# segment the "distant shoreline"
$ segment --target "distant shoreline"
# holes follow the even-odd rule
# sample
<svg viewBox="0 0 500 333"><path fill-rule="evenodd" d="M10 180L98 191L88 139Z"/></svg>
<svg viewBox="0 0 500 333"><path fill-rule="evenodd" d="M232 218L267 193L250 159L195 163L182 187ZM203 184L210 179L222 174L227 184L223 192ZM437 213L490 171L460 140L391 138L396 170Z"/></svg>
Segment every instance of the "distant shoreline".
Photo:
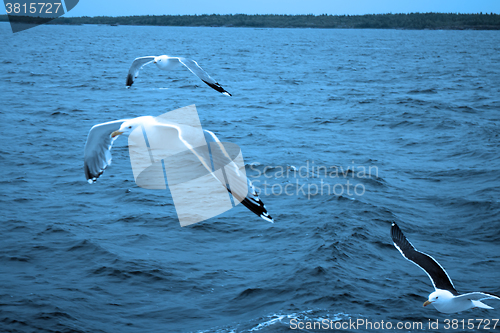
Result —
<svg viewBox="0 0 500 333"><path fill-rule="evenodd" d="M235 14L221 15L217 14L203 15L122 16L118 17L101 16L93 17L60 17L49 22L46 24L71 25L94 24L116 26L123 25L146 26L178 26L201 27L238 27L261 28L315 28L338 29L398 29L421 30L427 29L434 30L500 30L500 15L492 13L488 14L416 13L408 14L389 14L347 15L257 15ZM15 16L16 22L23 23L45 23L47 18L20 16ZM0 15L0 22L9 22L8 15Z"/></svg>

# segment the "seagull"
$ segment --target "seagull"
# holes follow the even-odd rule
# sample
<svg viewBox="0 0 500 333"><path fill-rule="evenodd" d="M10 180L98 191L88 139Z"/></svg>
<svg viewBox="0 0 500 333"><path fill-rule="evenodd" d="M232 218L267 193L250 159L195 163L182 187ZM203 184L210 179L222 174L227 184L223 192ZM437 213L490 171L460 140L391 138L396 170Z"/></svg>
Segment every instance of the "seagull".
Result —
<svg viewBox="0 0 500 333"><path fill-rule="evenodd" d="M456 290L451 280L446 272L440 264L432 257L424 253L417 251L413 246L406 238L396 223L392 223L391 232L391 236L395 246L403 256L403 257L412 262L424 270L429 277L435 289L429 296L427 301L423 302L424 307L431 304L440 312L447 313L454 313L463 311L474 308L494 309L480 301L490 299L496 299L500 300L500 297L489 293L481 292L475 292L463 294L459 294Z"/></svg>
<svg viewBox="0 0 500 333"><path fill-rule="evenodd" d="M118 120L95 125L89 131L84 150L84 170L87 181L92 185L103 173L112 160L111 151L114 141L120 136L129 136L135 129L144 130L148 133L159 133L164 136L174 134L168 137L168 143L162 144L162 148L178 151L191 152L206 170L206 174L211 173L229 193L251 211L268 222L274 223L273 219L268 212L265 205L259 197L252 183L245 175L241 175L237 167L226 152L225 147L213 132L203 129L203 139L205 147L212 147L212 150L194 148L190 141L194 143L192 127L186 125L182 126L163 122L152 116L144 116L136 118ZM216 170L220 170L223 165L230 165L229 169L224 167L225 176L232 180L236 179L242 181L228 184L214 175ZM212 144L216 145L223 153L216 154Z"/></svg>
<svg viewBox="0 0 500 333"><path fill-rule="evenodd" d="M173 70L179 68L182 64L186 67L195 75L212 88L221 93L227 96L233 96L228 92L206 72L200 67L196 61L187 58L179 57L170 57L166 55L159 56L149 56L136 58L133 62L128 73L126 83L127 88L130 87L138 76L140 70L146 65L154 62L160 70Z"/></svg>

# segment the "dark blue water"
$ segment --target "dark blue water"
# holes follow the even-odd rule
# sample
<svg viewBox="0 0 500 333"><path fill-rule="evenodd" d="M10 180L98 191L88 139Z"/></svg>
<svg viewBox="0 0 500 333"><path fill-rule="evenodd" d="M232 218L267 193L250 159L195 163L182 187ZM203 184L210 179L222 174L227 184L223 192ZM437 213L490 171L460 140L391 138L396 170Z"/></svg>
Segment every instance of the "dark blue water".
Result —
<svg viewBox="0 0 500 333"><path fill-rule="evenodd" d="M326 319L341 323L351 320L403 322L455 319L500 318L500 302L487 302L497 310L473 310L448 316L422 304L433 289L425 273L404 259L392 245L389 226L395 220L417 248L432 255L445 267L460 292L485 291L500 294L500 32L488 31L419 31L75 26L42 26L13 35L7 22L0 24L0 130L1 212L0 251L0 332L287 332L293 320L316 322ZM240 205L206 222L180 228L170 192L147 190L135 186L125 139L118 139L113 150L113 163L95 185L86 184L83 169L83 149L89 128L97 123L145 115L154 116L195 103L203 126L225 140L240 145L251 176L276 223L267 223ZM125 89L125 76L134 57L163 54L192 57L234 96L227 98L210 89L186 70L176 73L160 72L152 66L146 67L131 90Z"/></svg>

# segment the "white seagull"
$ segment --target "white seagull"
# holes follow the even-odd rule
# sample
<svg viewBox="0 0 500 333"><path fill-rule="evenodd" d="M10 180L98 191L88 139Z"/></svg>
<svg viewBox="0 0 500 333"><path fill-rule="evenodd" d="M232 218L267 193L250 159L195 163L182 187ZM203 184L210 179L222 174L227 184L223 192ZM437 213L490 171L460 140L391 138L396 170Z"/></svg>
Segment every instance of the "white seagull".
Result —
<svg viewBox="0 0 500 333"><path fill-rule="evenodd" d="M500 300L500 297L492 294L481 292L475 292L463 294L459 294L455 289L453 284L447 273L435 259L424 253L417 251L413 246L406 238L396 223L392 223L391 232L391 236L395 246L403 256L403 257L412 262L424 270L429 277L435 289L429 296L427 301L422 305L425 306L431 304L439 311L445 313L454 313L463 311L474 308L494 309L480 301L490 299L496 299Z"/></svg>
<svg viewBox="0 0 500 333"><path fill-rule="evenodd" d="M192 134L187 126L182 127L161 122L151 116L143 116L138 118L118 120L95 125L90 129L84 149L84 170L87 181L91 184L97 180L103 173L107 166L111 164L111 149L114 141L121 135L128 136L137 128L142 128L148 132L160 131L172 133L169 140L165 145L170 149L191 152L200 161L202 166L218 180L234 197L251 211L265 220L274 223L273 219L269 214L264 204L257 194L253 185L247 177L241 179L247 182L239 183L246 188L230 188L225 182L218 179L213 173L214 169L219 170L221 166L233 163L234 168L224 168L225 175L230 179L241 177L236 166L229 156L221 142L213 132L203 129L204 138L209 148L211 143L215 143L223 153L216 153L214 149L210 150L193 148L190 142ZM237 193L246 193L246 197L241 197Z"/></svg>
<svg viewBox="0 0 500 333"><path fill-rule="evenodd" d="M127 75L126 86L130 87L138 76L140 70L144 66L151 63L155 63L159 69L167 71L177 69L183 65L188 68L191 72L212 88L221 93L227 96L233 96L228 92L206 72L200 67L196 61L187 58L179 57L170 57L166 55L162 55L160 56L149 56L136 58L132 64Z"/></svg>

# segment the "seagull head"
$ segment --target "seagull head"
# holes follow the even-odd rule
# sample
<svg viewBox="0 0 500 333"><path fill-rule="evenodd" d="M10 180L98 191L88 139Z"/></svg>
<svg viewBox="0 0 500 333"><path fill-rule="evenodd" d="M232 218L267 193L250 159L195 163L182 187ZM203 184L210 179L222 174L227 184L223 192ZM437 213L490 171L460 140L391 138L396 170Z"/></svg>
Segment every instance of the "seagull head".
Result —
<svg viewBox="0 0 500 333"><path fill-rule="evenodd" d="M111 135L112 138L115 138L116 136L123 135L129 136L136 128L140 126L140 123L138 123L134 121L136 119L132 119L134 120L126 121L120 126L119 130L112 132Z"/></svg>
<svg viewBox="0 0 500 333"><path fill-rule="evenodd" d="M154 58L154 63L157 64L166 62L168 58L168 56L164 55L160 56L158 56Z"/></svg>
<svg viewBox="0 0 500 333"><path fill-rule="evenodd" d="M423 303L424 307L430 304L438 305L446 302L452 298L454 297L452 293L446 290L443 290L439 289L430 294L428 300Z"/></svg>

